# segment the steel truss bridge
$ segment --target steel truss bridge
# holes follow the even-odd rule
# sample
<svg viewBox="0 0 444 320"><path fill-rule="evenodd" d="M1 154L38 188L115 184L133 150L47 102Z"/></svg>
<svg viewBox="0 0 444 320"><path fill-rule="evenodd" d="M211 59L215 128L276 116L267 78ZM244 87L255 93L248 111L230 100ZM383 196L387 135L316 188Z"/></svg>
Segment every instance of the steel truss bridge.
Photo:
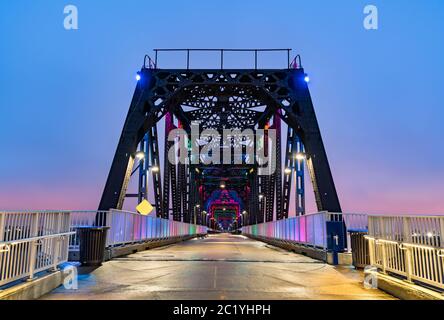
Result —
<svg viewBox="0 0 444 320"><path fill-rule="evenodd" d="M348 270L326 265L346 264L361 268L372 266L365 279L383 279L385 290L403 298L407 294L441 300L444 289L444 216L375 215L342 213L308 86L309 78L302 67L300 55L291 60L291 49L155 49L154 60L146 55L143 67L137 74L137 84L110 169L98 210L90 211L0 212L0 299L11 298L13 290L4 290L24 279L33 279L44 270L55 270L68 261L92 262L99 264L104 260L113 260L95 274L94 296L100 298L170 298L221 299L227 292L230 299L272 299L305 298L384 299L392 297L374 289L370 294L352 274ZM194 52L217 52L221 61L212 69L192 69ZM83 281L82 290L58 289L45 298L91 298L90 281ZM308 169L315 195L318 213L305 213L304 169ZM251 69L227 69L226 53L251 53ZM138 203L147 204L148 198L153 199L155 214L123 211L126 198L136 198ZM162 58L168 51L183 54L186 63L183 69L161 69ZM260 56L266 52L273 52L283 56L283 67L279 69L260 68ZM290 255L266 246L262 242L304 254ZM129 186L132 177L137 180L137 192L131 194ZM159 251L147 249L174 244ZM150 272L139 272L146 269L145 262L150 264ZM225 231L240 232L245 236L229 234Z"/></svg>
<svg viewBox="0 0 444 320"><path fill-rule="evenodd" d="M341 212L341 209L308 87L308 78L302 66L300 56L290 59L292 49L155 49L155 58L145 57L144 65L138 74L138 81L99 206L99 210L122 209L126 197L137 197L139 202L148 198L149 188L153 188L156 216L177 221L194 222L214 228L234 229L242 226L288 218L292 191L294 193L296 216L305 215L304 163L306 163L314 189L318 211ZM270 156L269 165L276 169L268 174L261 174L261 164L256 158L247 160L247 147L261 131L267 141L269 132L274 129L276 133L274 145L263 143L266 155ZM233 138L229 144L216 139L208 139L202 143L191 137L197 134L191 130L193 125L199 125L198 135L214 129L222 135L223 130L248 130L252 135L250 141L247 137ZM214 51L220 55L220 65L213 69L190 69L190 60L196 51ZM254 58L253 69L225 69L224 58L227 52L248 52ZM206 164L202 150L212 144L221 144L217 152L230 151L233 156L222 164ZM186 66L182 69L161 69L161 55L172 51L180 52L186 55ZM258 61L262 53L271 51L282 54L283 69L260 69ZM127 190L135 165L139 172L139 186L137 194L129 194ZM175 150L175 161L165 161L176 143L186 145L186 161L176 160L184 156ZM179 128L188 133L169 141L168 137L172 131ZM157 127L162 120L166 131L159 134ZM286 135L282 133L282 121L288 125ZM159 139L163 139L164 151L159 150ZM164 162L160 163L162 151ZM260 147L256 143L254 152ZM146 182L151 179L151 186Z"/></svg>

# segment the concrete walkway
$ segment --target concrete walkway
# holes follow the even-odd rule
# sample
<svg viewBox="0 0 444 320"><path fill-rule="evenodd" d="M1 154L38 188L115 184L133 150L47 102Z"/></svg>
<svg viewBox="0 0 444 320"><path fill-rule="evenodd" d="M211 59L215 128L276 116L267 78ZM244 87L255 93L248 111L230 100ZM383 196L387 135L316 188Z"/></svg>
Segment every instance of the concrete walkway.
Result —
<svg viewBox="0 0 444 320"><path fill-rule="evenodd" d="M362 272L343 267L337 268L307 257L289 252L240 236L221 234L211 235L204 239L194 239L178 244L142 252L107 262L90 274L80 275L78 290L65 290L62 286L41 299L216 299L392 299L394 298L376 289L364 289L362 284L363 276Z"/></svg>

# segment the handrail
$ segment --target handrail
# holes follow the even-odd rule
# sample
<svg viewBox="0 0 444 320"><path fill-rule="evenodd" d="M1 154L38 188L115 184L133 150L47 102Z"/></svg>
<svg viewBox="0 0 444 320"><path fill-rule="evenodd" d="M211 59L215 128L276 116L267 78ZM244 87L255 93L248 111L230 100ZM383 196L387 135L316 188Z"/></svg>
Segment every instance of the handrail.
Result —
<svg viewBox="0 0 444 320"><path fill-rule="evenodd" d="M8 212L0 211L0 286L25 278L33 279L36 273L49 269L56 270L58 266L68 260L68 252L69 238L74 235L74 231L70 229L70 211L14 211Z"/></svg>
<svg viewBox="0 0 444 320"><path fill-rule="evenodd" d="M331 220L332 217L336 215L324 211L316 213L287 218L282 220L272 221L254 225L250 225L242 227L242 233L258 237L288 241L327 250L327 237L326 222Z"/></svg>
<svg viewBox="0 0 444 320"><path fill-rule="evenodd" d="M186 69L189 70L190 68L190 54L193 52L220 52L220 69L223 70L224 68L224 52L249 52L254 53L254 67L256 71L258 68L258 53L263 52L287 52L286 62L287 68L290 69L291 67L290 54L293 49L287 48L267 48L257 49L259 48L251 49L217 48L209 49L211 48L176 48L174 49L170 48L166 49L153 49L155 56L154 61L152 65L154 69L157 69L158 63L158 57L160 52L186 52ZM146 54L144 62L144 66L146 69L146 59L148 58L150 63L152 61L150 57ZM300 66L300 55L297 55L293 61L297 58L299 59L299 68Z"/></svg>
<svg viewBox="0 0 444 320"><path fill-rule="evenodd" d="M127 243L142 242L155 239L167 237L173 237L207 233L207 227L188 223L170 220L149 215L145 217L136 212L112 209L109 211L101 211L102 214L106 215L106 226L110 228L107 237L107 247L122 245ZM88 211L84 212L72 212L71 229L74 230L79 226L86 226L95 224L96 211ZM76 233L70 238L70 250L75 251L79 249L79 240Z"/></svg>
<svg viewBox="0 0 444 320"><path fill-rule="evenodd" d="M16 240L4 241L0 241L0 246L12 245L16 245L18 244L27 242L32 241L36 241L45 239L49 239L59 237L69 236L74 234L77 232L73 231L70 231L72 232L67 232L55 234L34 237Z"/></svg>
<svg viewBox="0 0 444 320"><path fill-rule="evenodd" d="M438 215L418 216L406 215L389 216L381 215L369 215L369 230L366 238L368 243L370 262L372 266L376 267L383 273L395 274L409 281L414 281L419 285L427 285L444 291L444 275L442 271L444 267L444 215Z"/></svg>

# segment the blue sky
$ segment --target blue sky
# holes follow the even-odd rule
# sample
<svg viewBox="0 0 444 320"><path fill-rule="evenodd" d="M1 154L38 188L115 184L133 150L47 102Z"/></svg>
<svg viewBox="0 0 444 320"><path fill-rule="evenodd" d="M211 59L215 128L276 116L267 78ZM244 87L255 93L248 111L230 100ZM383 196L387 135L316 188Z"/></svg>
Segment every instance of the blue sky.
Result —
<svg viewBox="0 0 444 320"><path fill-rule="evenodd" d="M89 1L77 0L39 1L13 0L0 2L0 203L1 209L96 209L135 85L134 74L141 66L144 54L156 47L259 48L291 48L302 55L304 67L312 79L310 89L344 211L432 213L444 211L444 130L443 89L442 76L444 69L444 3L438 0L420 1L362 1L358 0L326 1L252 1ZM69 4L77 5L79 12L79 30L69 32L63 28L63 7ZM363 28L363 7L372 3L379 8L379 29L371 32ZM201 56L196 64L211 63Z"/></svg>

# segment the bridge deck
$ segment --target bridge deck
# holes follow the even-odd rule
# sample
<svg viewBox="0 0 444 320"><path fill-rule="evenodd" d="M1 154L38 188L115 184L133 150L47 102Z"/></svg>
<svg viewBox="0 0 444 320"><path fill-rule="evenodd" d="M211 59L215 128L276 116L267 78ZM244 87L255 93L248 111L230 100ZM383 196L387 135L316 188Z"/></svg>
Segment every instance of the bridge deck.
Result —
<svg viewBox="0 0 444 320"><path fill-rule="evenodd" d="M107 262L101 267L89 274L80 276L79 289L75 291L59 288L41 299L216 299L394 299L381 291L364 289L362 283L363 273L347 268L337 268L307 257L289 252L240 236L221 234L211 235L204 239L195 239L179 244L138 253L122 258Z"/></svg>

